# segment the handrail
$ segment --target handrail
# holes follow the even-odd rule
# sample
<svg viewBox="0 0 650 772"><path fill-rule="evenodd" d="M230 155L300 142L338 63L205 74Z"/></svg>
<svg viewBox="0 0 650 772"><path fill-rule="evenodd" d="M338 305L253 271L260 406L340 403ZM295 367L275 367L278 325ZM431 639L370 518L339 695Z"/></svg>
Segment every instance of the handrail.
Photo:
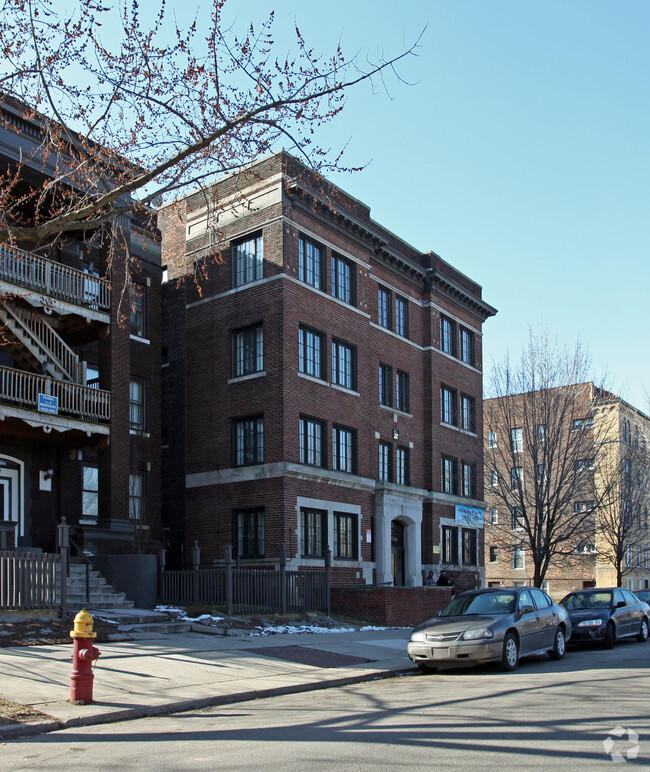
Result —
<svg viewBox="0 0 650 772"><path fill-rule="evenodd" d="M110 286L108 281L92 274L87 273L15 247L0 243L0 278L14 284L37 291L46 295L59 298L85 307L108 312L110 308Z"/></svg>
<svg viewBox="0 0 650 772"><path fill-rule="evenodd" d="M106 423L110 421L110 392L56 380L52 378L5 367L0 367L0 401L7 401L36 410L39 405L39 394L54 396L58 398L58 414L67 415L83 420Z"/></svg>

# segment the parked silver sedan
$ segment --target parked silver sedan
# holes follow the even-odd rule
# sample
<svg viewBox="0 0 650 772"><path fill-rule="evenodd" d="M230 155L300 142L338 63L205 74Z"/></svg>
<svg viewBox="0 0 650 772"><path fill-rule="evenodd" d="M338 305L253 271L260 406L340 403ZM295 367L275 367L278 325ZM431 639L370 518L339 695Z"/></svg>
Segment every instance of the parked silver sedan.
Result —
<svg viewBox="0 0 650 772"><path fill-rule="evenodd" d="M564 656L566 644L571 635L571 624L566 610L538 588L530 587L496 587L462 592L436 617L415 628L408 644L408 657L424 671L432 671L441 666L453 666L498 661L503 669L510 671L516 669L520 657L547 652L551 659L560 659Z"/></svg>

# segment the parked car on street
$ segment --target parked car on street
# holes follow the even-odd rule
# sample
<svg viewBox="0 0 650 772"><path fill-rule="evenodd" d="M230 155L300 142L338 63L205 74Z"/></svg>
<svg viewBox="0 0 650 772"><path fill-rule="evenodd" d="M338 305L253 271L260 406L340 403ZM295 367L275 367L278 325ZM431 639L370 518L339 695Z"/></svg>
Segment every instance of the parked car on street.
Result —
<svg viewBox="0 0 650 772"><path fill-rule="evenodd" d="M642 590L633 591L633 594L640 600L650 605L650 589L644 589Z"/></svg>
<svg viewBox="0 0 650 772"><path fill-rule="evenodd" d="M648 605L624 588L590 588L570 593L559 602L567 610L573 626L572 643L589 642L599 642L606 648L611 649L617 640L628 637L635 637L644 643L649 637Z"/></svg>
<svg viewBox="0 0 650 772"><path fill-rule="evenodd" d="M520 657L547 652L553 660L564 657L566 642L571 637L571 624L565 609L557 604L545 593L535 587L494 587L463 592L455 597L440 615L416 627L411 634L407 649L408 657L424 671L432 671L443 665L449 666L474 664L498 661L503 669L509 671L516 670Z"/></svg>

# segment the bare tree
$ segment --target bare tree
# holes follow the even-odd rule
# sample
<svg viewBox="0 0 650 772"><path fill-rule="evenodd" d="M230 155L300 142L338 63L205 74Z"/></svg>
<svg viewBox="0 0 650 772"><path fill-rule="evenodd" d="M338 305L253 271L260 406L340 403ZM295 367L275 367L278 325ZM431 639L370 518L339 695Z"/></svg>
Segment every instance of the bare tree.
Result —
<svg viewBox="0 0 650 772"><path fill-rule="evenodd" d="M276 53L272 34L273 14L259 27L250 26L241 36L223 23L224 0L214 0L209 29L199 29L196 20L184 29L168 17L163 0L154 14L135 0L125 0L115 12L98 0L79 0L64 11L52 0L0 0L0 36L3 53L0 75L2 127L24 136L14 159L0 176L0 243L41 243L69 231L90 232L120 215L191 187L205 186L218 176L245 168L251 161L283 144L317 170L342 168L340 155L330 153L314 142L317 129L340 114L348 88L365 80L380 84L400 59L414 53L417 41L396 57L374 61L346 60L339 47L327 58L313 53L296 26L293 54ZM107 29L115 32L116 14L121 26L117 41L107 38ZM36 120L40 132L28 131L22 119Z"/></svg>
<svg viewBox="0 0 650 772"><path fill-rule="evenodd" d="M550 566L558 561L579 561L581 552L594 542L594 517L600 494L594 483L595 451L604 426L594 420L596 405L608 394L591 383L589 357L579 343L570 351L545 333L537 336L531 332L518 362L507 358L494 368L484 409L484 423L486 434L486 499L505 515L486 527L486 542L508 552L513 551L514 559L528 555L532 559L534 584L540 586Z"/></svg>
<svg viewBox="0 0 650 772"><path fill-rule="evenodd" d="M596 535L599 565L614 567L616 574L616 585L621 586L624 577L645 564L649 545L648 528L648 507L650 503L649 475L650 471L650 458L648 450L650 435L650 422L648 418L621 401L617 407L624 411L621 423L621 431L614 432L602 442L598 455L596 485L604 491L598 506L596 522Z"/></svg>

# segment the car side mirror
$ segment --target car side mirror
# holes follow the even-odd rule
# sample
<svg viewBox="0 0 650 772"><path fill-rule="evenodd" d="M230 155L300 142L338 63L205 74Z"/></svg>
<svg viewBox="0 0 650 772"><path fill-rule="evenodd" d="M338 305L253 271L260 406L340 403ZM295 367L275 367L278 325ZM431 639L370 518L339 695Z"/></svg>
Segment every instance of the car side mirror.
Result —
<svg viewBox="0 0 650 772"><path fill-rule="evenodd" d="M626 601L623 600L616 603L615 608L621 608L626 606L627 605Z"/></svg>
<svg viewBox="0 0 650 772"><path fill-rule="evenodd" d="M532 605L526 604L528 605L523 605L519 610L521 614L526 614L531 612L534 611L534 607Z"/></svg>

